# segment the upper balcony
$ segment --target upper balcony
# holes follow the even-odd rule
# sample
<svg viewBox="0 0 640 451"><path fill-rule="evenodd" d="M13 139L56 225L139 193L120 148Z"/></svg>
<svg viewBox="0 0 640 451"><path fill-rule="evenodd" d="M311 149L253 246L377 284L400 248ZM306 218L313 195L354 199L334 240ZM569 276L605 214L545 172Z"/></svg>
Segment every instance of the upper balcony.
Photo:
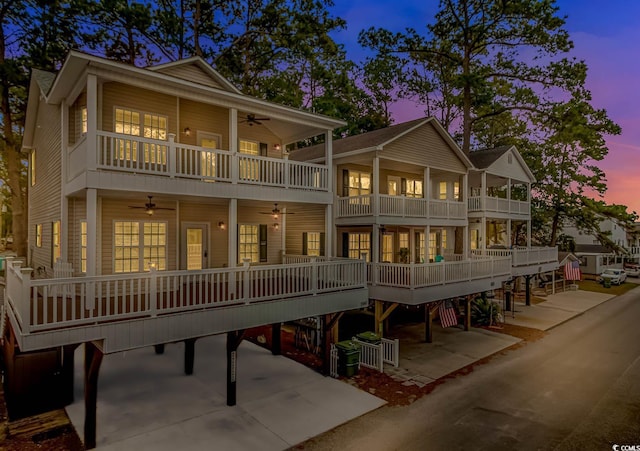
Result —
<svg viewBox="0 0 640 451"><path fill-rule="evenodd" d="M490 196L473 196L468 198L468 210L470 214L484 212L484 213L504 215L509 217L526 218L530 218L530 203L526 201L515 200Z"/></svg>
<svg viewBox="0 0 640 451"><path fill-rule="evenodd" d="M472 251L473 255L480 257L500 258L507 257L511 258L512 272L513 276L536 274L546 272L557 269L558 265L558 247L516 247L512 249L477 249Z"/></svg>
<svg viewBox="0 0 640 451"><path fill-rule="evenodd" d="M434 220L466 220L467 212L464 203L459 201L418 198L380 194L360 195L362 196L339 197L334 200L336 219L356 218L360 220L367 218L373 223L374 217L378 217L381 222L387 223L391 222L398 223L405 219L414 224L428 223Z"/></svg>
<svg viewBox="0 0 640 451"><path fill-rule="evenodd" d="M254 155L177 143L174 139L174 135L170 134L168 140L158 140L103 131L98 130L95 145L91 145L85 137L69 149L67 164L67 182L71 183L94 166L97 173L92 182L100 185L101 176L105 179L103 188L109 188L113 180L114 173L127 177L121 178L120 188L125 188L121 183L129 184L129 188L135 188L135 181L129 176L144 175L162 178L168 183L172 180L177 180L192 186L195 191L220 195L221 188L212 182L245 186L255 193L255 187L276 188L296 191L304 193L330 193L328 166L319 164L294 161L288 159ZM95 164L90 160L95 154Z"/></svg>

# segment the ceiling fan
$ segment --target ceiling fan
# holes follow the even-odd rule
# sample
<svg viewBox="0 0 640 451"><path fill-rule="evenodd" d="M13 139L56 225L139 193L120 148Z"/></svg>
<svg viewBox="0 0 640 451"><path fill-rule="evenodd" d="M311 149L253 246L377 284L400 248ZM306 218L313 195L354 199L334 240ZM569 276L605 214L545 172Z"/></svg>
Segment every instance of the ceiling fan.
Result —
<svg viewBox="0 0 640 451"><path fill-rule="evenodd" d="M274 208L269 212L258 212L261 214L265 214L272 215L274 220L278 219L280 215L287 214L294 214L294 212L283 212L278 208L277 203L274 203Z"/></svg>
<svg viewBox="0 0 640 451"><path fill-rule="evenodd" d="M175 210L175 208L165 207L157 207L155 203L152 202L152 197L154 196L147 196L149 200L148 202L143 205L145 206L129 206L129 208L136 209L145 209L145 212L149 215L153 215L156 210Z"/></svg>
<svg viewBox="0 0 640 451"><path fill-rule="evenodd" d="M254 124L261 125L261 121L267 121L271 119L267 117L256 117L256 115L251 113L246 115L246 117L242 120L238 122L241 123L246 123L250 126L253 126Z"/></svg>

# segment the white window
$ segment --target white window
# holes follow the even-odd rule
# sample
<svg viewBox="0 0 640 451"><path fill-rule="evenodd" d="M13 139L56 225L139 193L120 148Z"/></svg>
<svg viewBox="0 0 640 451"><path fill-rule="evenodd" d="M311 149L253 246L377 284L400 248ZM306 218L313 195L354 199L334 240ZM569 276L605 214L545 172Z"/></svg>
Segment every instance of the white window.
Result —
<svg viewBox="0 0 640 451"><path fill-rule="evenodd" d="M239 227L239 248L238 253L241 264L246 258L251 262L260 262L260 256L259 225L240 224Z"/></svg>
<svg viewBox="0 0 640 451"><path fill-rule="evenodd" d="M370 261L371 256L370 237L370 233L348 233L348 257L355 259L361 259L363 253L366 253L366 261Z"/></svg>
<svg viewBox="0 0 640 451"><path fill-rule="evenodd" d="M143 270L148 270L153 265L159 270L165 270L167 259L167 224L162 222L115 221L114 226L114 272L118 273L127 272L137 272Z"/></svg>
<svg viewBox="0 0 640 451"><path fill-rule="evenodd" d="M61 256L61 225L60 221L56 221L52 223L52 266Z"/></svg>
<svg viewBox="0 0 640 451"><path fill-rule="evenodd" d="M36 224L35 233L36 248L37 247L42 247L42 224Z"/></svg>
<svg viewBox="0 0 640 451"><path fill-rule="evenodd" d="M442 200L446 200L447 198L447 182L443 182L445 181L439 183L439 199Z"/></svg>
<svg viewBox="0 0 640 451"><path fill-rule="evenodd" d="M393 233L386 233L382 235L382 250L381 261L390 263L394 262L394 248L393 244L394 238Z"/></svg>
<svg viewBox="0 0 640 451"><path fill-rule="evenodd" d="M30 180L30 185L33 186L36 184L36 150L34 149L30 152L29 158Z"/></svg>
<svg viewBox="0 0 640 451"><path fill-rule="evenodd" d="M81 272L86 274L87 262L87 221L81 221L80 226L80 258Z"/></svg>
<svg viewBox="0 0 640 451"><path fill-rule="evenodd" d="M477 229L471 229L471 233L470 246L472 250L479 249L479 245L480 239L479 230Z"/></svg>
<svg viewBox="0 0 640 451"><path fill-rule="evenodd" d="M204 177L217 177L216 166L216 154L213 150L219 149L221 137L217 134L202 132L198 131L198 145L206 150L201 152L200 165L200 174Z"/></svg>
<svg viewBox="0 0 640 451"><path fill-rule="evenodd" d="M114 126L115 133L134 136L140 136L148 139L166 141L168 134L168 122L167 117L153 114L139 112L121 108L116 108ZM115 159L130 161L138 161L138 141L126 139L118 139L116 142ZM149 143L144 143L143 149L144 153L144 162L154 164L166 164L166 158L167 148L165 144Z"/></svg>
<svg viewBox="0 0 640 451"><path fill-rule="evenodd" d="M458 182L454 182L453 187L454 200L455 199L457 201L461 200L460 193L460 183Z"/></svg>
<svg viewBox="0 0 640 451"><path fill-rule="evenodd" d="M416 235L417 244L417 248L416 263L424 263L425 255L425 233L423 232L418 232Z"/></svg>
<svg viewBox="0 0 640 451"><path fill-rule="evenodd" d="M260 180L260 161L252 159L241 158L239 168L239 178L246 180L252 180L256 181ZM254 156L259 156L260 152L259 143L254 141L240 140L239 143L239 153Z"/></svg>
<svg viewBox="0 0 640 451"><path fill-rule="evenodd" d="M415 179L406 179L406 197L421 198L423 197L423 181Z"/></svg>
<svg viewBox="0 0 640 451"><path fill-rule="evenodd" d="M306 232L306 235L303 234L304 240L306 240L306 255L313 256L320 256L324 254L321 244L321 232Z"/></svg>
<svg viewBox="0 0 640 451"><path fill-rule="evenodd" d="M371 177L369 173L367 173L356 171L348 171L349 193L350 197L363 195L367 195L371 193Z"/></svg>
<svg viewBox="0 0 640 451"><path fill-rule="evenodd" d="M87 106L82 106L80 112L81 132L82 134L86 134L88 130L88 115Z"/></svg>

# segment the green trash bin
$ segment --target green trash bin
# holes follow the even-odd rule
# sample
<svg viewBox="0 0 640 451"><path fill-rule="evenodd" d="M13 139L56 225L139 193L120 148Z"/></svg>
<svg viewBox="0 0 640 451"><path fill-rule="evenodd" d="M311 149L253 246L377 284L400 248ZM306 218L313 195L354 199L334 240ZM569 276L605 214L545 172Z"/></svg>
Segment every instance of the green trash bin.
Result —
<svg viewBox="0 0 640 451"><path fill-rule="evenodd" d="M358 344L350 340L347 340L336 343L336 347L338 350L338 373L343 376L350 377L357 374L359 366L359 358L360 348Z"/></svg>
<svg viewBox="0 0 640 451"><path fill-rule="evenodd" d="M356 335L357 339L364 342L372 344L377 345L381 343L381 337L375 333L370 331L366 331L368 332L363 332Z"/></svg>
<svg viewBox="0 0 640 451"><path fill-rule="evenodd" d="M605 278L607 277L603 278L603 286L606 288L611 288L612 285L611 280L610 278Z"/></svg>

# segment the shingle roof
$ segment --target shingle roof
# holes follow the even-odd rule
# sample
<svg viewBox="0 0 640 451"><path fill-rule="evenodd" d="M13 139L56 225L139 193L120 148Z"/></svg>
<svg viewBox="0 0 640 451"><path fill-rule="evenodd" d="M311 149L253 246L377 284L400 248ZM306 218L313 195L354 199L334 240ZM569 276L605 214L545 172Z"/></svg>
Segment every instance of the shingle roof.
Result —
<svg viewBox="0 0 640 451"><path fill-rule="evenodd" d="M605 254L614 252L613 250L603 245L597 244L576 244L575 249L575 253L603 253Z"/></svg>
<svg viewBox="0 0 640 451"><path fill-rule="evenodd" d="M469 158L475 167L479 169L485 169L490 166L503 155L513 147L512 145L506 145L494 148L477 150L470 152Z"/></svg>
<svg viewBox="0 0 640 451"><path fill-rule="evenodd" d="M34 68L32 71L32 76L36 81L44 94L47 95L55 79L56 74Z"/></svg>
<svg viewBox="0 0 640 451"><path fill-rule="evenodd" d="M333 155L338 155L342 153L379 146L401 135L421 123L430 120L425 117L418 119L391 126L361 134L351 136L333 141ZM323 157L325 152L324 143L296 150L291 155L291 159L302 159L311 160Z"/></svg>

